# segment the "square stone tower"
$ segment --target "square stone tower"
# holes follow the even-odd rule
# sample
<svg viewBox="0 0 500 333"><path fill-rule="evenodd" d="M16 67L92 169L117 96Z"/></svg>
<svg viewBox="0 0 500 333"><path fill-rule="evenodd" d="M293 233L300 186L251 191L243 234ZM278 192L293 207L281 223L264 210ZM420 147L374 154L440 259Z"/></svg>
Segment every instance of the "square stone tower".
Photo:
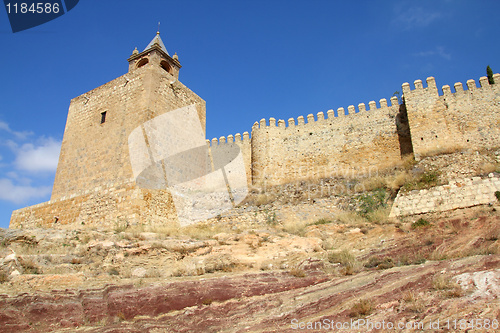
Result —
<svg viewBox="0 0 500 333"><path fill-rule="evenodd" d="M129 134L136 128L147 121L160 115L188 105L195 105L204 132L205 131L206 117L205 101L181 83L178 79L181 66L177 54L170 56L158 32L153 39L141 53L135 50L128 60L129 64L128 73L71 100L57 169L51 198L49 202L14 211L11 220L10 227L41 226L50 226L57 224L89 223L112 225L118 223L134 223L140 220L148 219L158 221L171 218L176 214L167 190L148 190L140 189L136 186L129 157L128 140Z"/></svg>

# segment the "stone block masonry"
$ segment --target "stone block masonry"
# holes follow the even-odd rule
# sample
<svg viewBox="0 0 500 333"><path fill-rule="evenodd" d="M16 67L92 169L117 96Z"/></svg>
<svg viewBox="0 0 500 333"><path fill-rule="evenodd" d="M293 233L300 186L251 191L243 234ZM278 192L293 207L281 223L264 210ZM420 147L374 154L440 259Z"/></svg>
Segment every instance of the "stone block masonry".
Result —
<svg viewBox="0 0 500 333"><path fill-rule="evenodd" d="M398 164L404 155L414 153L417 158L429 153L456 148L482 149L500 147L500 74L495 74L494 78L499 84L489 85L487 78L480 78L480 87L472 80L467 81L467 91L457 82L454 94L448 86L444 86L440 97L434 78L428 78L426 89L418 79L413 90L408 83L403 84L403 104L395 97L379 100L379 107L375 101L327 111L286 120L264 119L255 123L250 134L246 132L208 141L209 151L223 152L231 150L231 143L241 148L248 184L257 187L271 186L303 180L314 180L336 176L366 175ZM64 225L81 224L112 228L118 223L136 224L175 223L178 216L169 190L143 190L135 181L129 156L128 137L132 131L155 117L188 105L195 105L204 132L206 121L205 102L178 80L180 65L177 56L170 57L158 35L142 53L135 51L129 59L129 73L71 100L51 201L12 212L10 227L55 227ZM412 193L398 196L392 213L397 215L414 214L432 210L458 208L487 202L498 188L498 178L484 180L472 179L468 193L457 183L428 192Z"/></svg>
<svg viewBox="0 0 500 333"><path fill-rule="evenodd" d="M346 114L344 107L337 109L337 116L333 110L327 111L327 119L322 111L316 117L312 114L307 115L307 124L303 116L298 117L297 124L293 118L288 120L288 127L284 120L279 120L277 126L275 118L271 118L268 124L264 118L253 126L251 151L252 161L252 184L259 186L271 186L299 180L314 179L339 175L347 173L365 173L385 167L391 166L401 160L400 137L397 124L401 107L394 96L389 107L386 99L381 99L379 109L374 101L369 103L369 111L363 103L358 105L358 110L353 106L349 106Z"/></svg>
<svg viewBox="0 0 500 333"><path fill-rule="evenodd" d="M146 65L73 99L70 105L56 174L51 199L53 200L66 196L78 194L97 187L108 188L111 184L126 183L134 180L128 150L128 137L132 130L154 117L187 105L196 104L203 130L205 130L205 102L179 81L169 84L175 78L160 67ZM106 112L104 123L101 115Z"/></svg>
<svg viewBox="0 0 500 333"><path fill-rule="evenodd" d="M143 223L150 225L172 223L177 222L177 215L170 192L166 190L153 190L137 189L133 183L127 184L117 184L108 188L102 188L98 187L78 195L63 197L43 203L17 210L12 213L10 228L32 228L45 227L49 228L75 225L112 229L125 224L132 225Z"/></svg>
<svg viewBox="0 0 500 333"><path fill-rule="evenodd" d="M228 135L227 138L223 136L218 139L214 137L211 141L207 140L207 145L212 148L217 147L218 149L222 149L229 144L235 144L240 148L244 163L247 177L247 181L248 185L252 185L251 168L251 143L250 138L248 132L244 132L242 137L240 133L236 133L235 135Z"/></svg>
<svg viewBox="0 0 500 333"><path fill-rule="evenodd" d="M402 88L406 106L414 153L417 159L428 154L432 154L466 148L475 150L479 149L500 147L500 83L489 85L487 77L480 77L480 88L474 80L468 80L466 85L468 89L464 90L462 83L455 83L453 94L449 85L442 86L442 95L440 96L433 77L428 77L426 89L421 80L416 80L414 84L415 88L411 89L408 83L403 84ZM495 82L500 82L500 74L494 74Z"/></svg>
<svg viewBox="0 0 500 333"><path fill-rule="evenodd" d="M460 208L464 208L491 203L498 201L495 195L495 191L500 191L500 177L490 174L488 178L483 179L476 177L452 181L448 185L444 185L422 190L415 190L408 193L399 192L394 202L390 215L392 217L411 215L433 212L440 212Z"/></svg>

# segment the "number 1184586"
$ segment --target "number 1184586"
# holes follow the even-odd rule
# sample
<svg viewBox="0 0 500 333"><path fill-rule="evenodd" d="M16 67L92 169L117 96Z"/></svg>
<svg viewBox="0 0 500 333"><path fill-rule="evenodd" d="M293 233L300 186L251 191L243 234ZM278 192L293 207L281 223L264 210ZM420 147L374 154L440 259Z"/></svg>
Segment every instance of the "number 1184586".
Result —
<svg viewBox="0 0 500 333"><path fill-rule="evenodd" d="M44 13L47 14L53 13L55 14L59 13L60 9L59 3L55 2L56 3L44 2L40 2L38 3L32 3L29 5L26 3L8 3L5 5L7 9L8 14L27 14L25 13L40 14Z"/></svg>

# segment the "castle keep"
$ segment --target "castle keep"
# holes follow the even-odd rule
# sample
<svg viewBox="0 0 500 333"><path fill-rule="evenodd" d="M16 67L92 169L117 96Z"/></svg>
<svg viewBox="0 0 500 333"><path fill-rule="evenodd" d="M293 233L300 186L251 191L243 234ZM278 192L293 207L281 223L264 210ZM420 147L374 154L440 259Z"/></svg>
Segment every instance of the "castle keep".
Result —
<svg viewBox="0 0 500 333"><path fill-rule="evenodd" d="M500 146L500 84L490 85L486 77L480 78L478 86L474 80L467 81L467 90L459 83L454 84L454 93L447 84L439 92L434 78L429 77L425 85L419 80L415 81L413 90L407 82L402 85L403 97L401 103L394 97L375 102L331 110L287 120L263 119L253 125L250 135L246 132L208 141L209 148L223 149L225 145L234 144L241 149L249 185L259 186L276 185L303 179L327 177L349 172L364 173L396 164L405 154L414 153L417 159L429 153L459 148L481 149ZM128 137L135 128L158 116L188 105L195 105L204 132L206 121L205 101L178 80L181 66L177 55L170 56L158 33L142 52L136 51L129 57L129 72L93 90L71 100L52 194L51 201L13 211L10 228L35 227L49 227L72 224L87 224L111 227L120 221L132 224L175 222L177 216L169 190L140 189L135 182L129 156ZM495 82L500 82L500 74L494 74Z"/></svg>

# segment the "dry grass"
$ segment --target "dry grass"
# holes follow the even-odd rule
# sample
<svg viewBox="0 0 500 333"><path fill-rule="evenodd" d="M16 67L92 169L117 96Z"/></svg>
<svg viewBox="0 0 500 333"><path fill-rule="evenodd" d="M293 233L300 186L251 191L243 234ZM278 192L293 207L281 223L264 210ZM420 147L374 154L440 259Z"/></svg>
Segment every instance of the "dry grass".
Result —
<svg viewBox="0 0 500 333"><path fill-rule="evenodd" d="M426 307L425 303L420 299L417 297L416 293L412 291L408 291L403 297L404 304L406 309L412 312L417 313L421 313L425 311Z"/></svg>
<svg viewBox="0 0 500 333"><path fill-rule="evenodd" d="M418 162L415 159L413 154L409 154L405 156L404 156L401 161L400 164L400 168L407 171L412 169Z"/></svg>
<svg viewBox="0 0 500 333"><path fill-rule="evenodd" d="M276 195L275 195L271 193L265 193L263 194L257 194L254 200L253 201L254 205L259 206L268 204L276 200Z"/></svg>
<svg viewBox="0 0 500 333"><path fill-rule="evenodd" d="M441 274L436 274L433 279L432 282L433 289L440 291L443 291L446 297L459 297L463 296L463 291L459 284L451 280L449 276Z"/></svg>
<svg viewBox="0 0 500 333"><path fill-rule="evenodd" d="M3 283L8 281L8 276L6 272L2 269L0 269L0 283Z"/></svg>
<svg viewBox="0 0 500 333"><path fill-rule="evenodd" d="M416 301L417 299L415 292L411 291L409 291L403 296L403 300L407 303L412 303Z"/></svg>
<svg viewBox="0 0 500 333"><path fill-rule="evenodd" d="M389 206L385 207L380 207L367 214L367 220L371 222L377 224L384 224L391 223L394 221L393 220L389 218L391 207Z"/></svg>
<svg viewBox="0 0 500 333"><path fill-rule="evenodd" d="M206 257L203 261L198 257L186 257L182 260L176 261L169 265L165 272L161 273L158 271L158 276L173 276L177 277L184 276L197 276L209 273L218 272L216 271L228 272L232 271L238 264L229 254L217 255L214 254ZM155 274L151 270L150 274Z"/></svg>
<svg viewBox="0 0 500 333"><path fill-rule="evenodd" d="M359 271L361 267L361 263L357 260L355 256L347 250L343 250L339 252L335 251L329 251L327 254L328 261L331 263L339 263L342 267L341 273L345 275L351 275Z"/></svg>
<svg viewBox="0 0 500 333"><path fill-rule="evenodd" d="M306 274L304 270L299 268L292 268L290 271L290 275L297 277L298 277L302 278L306 276Z"/></svg>
<svg viewBox="0 0 500 333"><path fill-rule="evenodd" d="M19 261L23 269L25 274L40 274L42 273L40 267L32 260L27 258L19 257Z"/></svg>
<svg viewBox="0 0 500 333"><path fill-rule="evenodd" d="M387 178L391 176L387 175L389 176L383 176L378 175L367 178L361 180L359 188L362 189L362 192L367 191L372 191L379 188L383 188L386 186Z"/></svg>
<svg viewBox="0 0 500 333"><path fill-rule="evenodd" d="M391 207L389 206L384 207L380 206L372 211L368 212L365 217L359 213L352 211L344 211L340 213L335 216L335 220L340 223L351 226L364 226L368 222L378 224L383 224L392 223L395 221L389 217Z"/></svg>
<svg viewBox="0 0 500 333"><path fill-rule="evenodd" d="M340 213L335 216L336 220L344 224L351 225L362 225L367 222L366 221L363 217L356 213L351 211L347 211Z"/></svg>
<svg viewBox="0 0 500 333"><path fill-rule="evenodd" d="M368 178L362 179L359 187L365 191L372 191L381 188L385 188L393 192L398 190L406 183L412 180L413 177L405 170L400 170L395 172L393 172L383 175L378 175Z"/></svg>
<svg viewBox="0 0 500 333"><path fill-rule="evenodd" d="M415 175L406 180L405 184L402 186L402 190L407 191L426 189L436 186L440 185L439 178L440 172L436 170L428 170L420 174Z"/></svg>
<svg viewBox="0 0 500 333"><path fill-rule="evenodd" d="M283 222L282 230L288 233L293 234L300 236L304 235L306 231L306 229L309 224L307 221L299 220L295 220L289 219Z"/></svg>
<svg viewBox="0 0 500 333"><path fill-rule="evenodd" d="M483 174L488 174L497 170L497 165L494 164L489 162L483 162L476 171L477 174L479 175Z"/></svg>
<svg viewBox="0 0 500 333"><path fill-rule="evenodd" d="M350 310L350 316L353 317L359 317L366 316L372 313L374 309L374 307L371 300L363 299L355 303Z"/></svg>
<svg viewBox="0 0 500 333"><path fill-rule="evenodd" d="M438 148L429 149L420 154L420 158L430 157L434 156L447 154L451 154L463 151L465 148L461 146L456 145L452 145L448 147Z"/></svg>
<svg viewBox="0 0 500 333"><path fill-rule="evenodd" d="M392 258L384 257L386 258L380 258L376 256L371 256L368 261L364 264L364 267L369 268L386 269L387 269L391 268L395 266L395 264Z"/></svg>
<svg viewBox="0 0 500 333"><path fill-rule="evenodd" d="M153 225L147 226L141 225L128 227L126 234L123 234L123 237L130 240L135 239L141 239L140 233L145 232L152 232L164 237L186 237L203 240L204 239L211 239L215 235L222 232L229 232L226 228L216 224L199 223L182 227L175 223L171 223L164 225ZM159 249L161 246L158 246Z"/></svg>

